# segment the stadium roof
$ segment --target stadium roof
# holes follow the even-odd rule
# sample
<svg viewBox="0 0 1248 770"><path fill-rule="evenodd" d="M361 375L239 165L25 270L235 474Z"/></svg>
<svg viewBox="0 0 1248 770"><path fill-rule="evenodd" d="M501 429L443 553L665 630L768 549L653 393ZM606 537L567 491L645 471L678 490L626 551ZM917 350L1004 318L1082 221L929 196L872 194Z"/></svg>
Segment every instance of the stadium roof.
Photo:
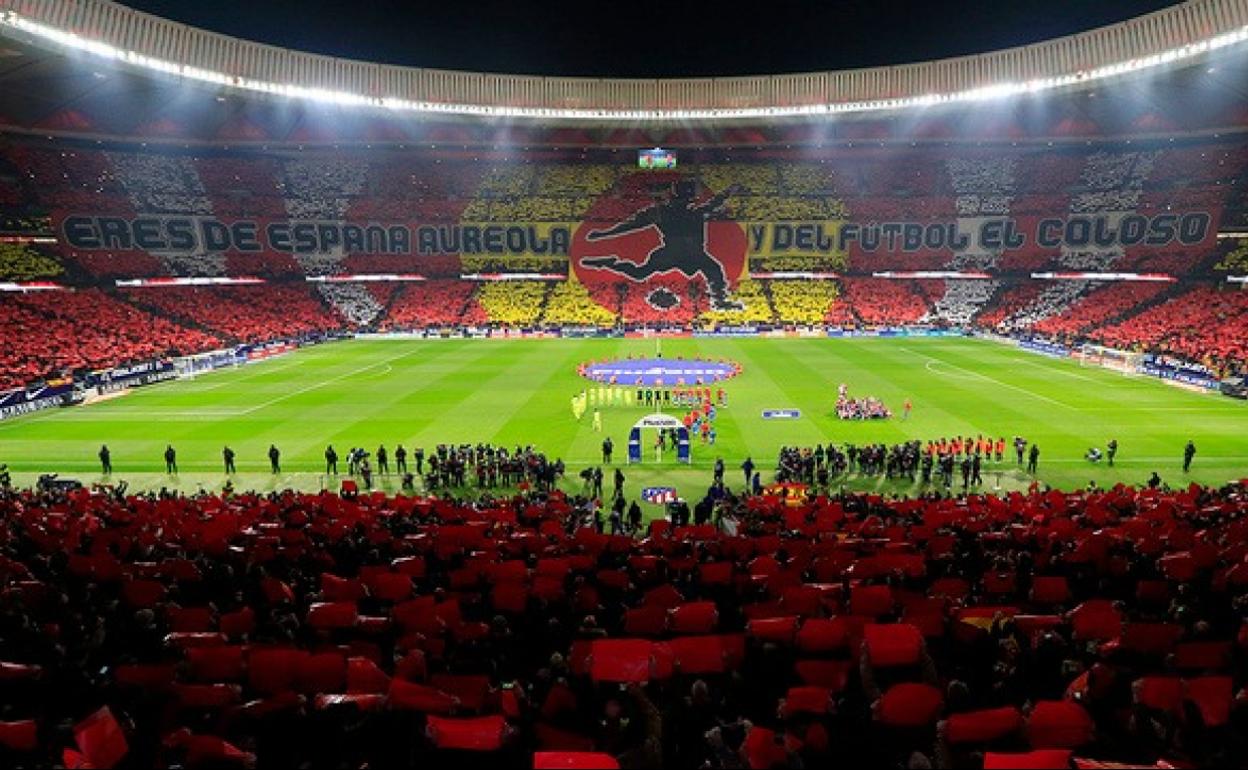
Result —
<svg viewBox="0 0 1248 770"><path fill-rule="evenodd" d="M657 80L552 78L414 69L327 57L271 47L184 26L103 0L0 0L0 126L41 133L219 142L423 142L448 144L677 145L752 145L779 142L1058 138L1158 134L1248 127L1248 0L1196 0L1108 27L1029 46L952 59L868 69L775 76Z"/></svg>

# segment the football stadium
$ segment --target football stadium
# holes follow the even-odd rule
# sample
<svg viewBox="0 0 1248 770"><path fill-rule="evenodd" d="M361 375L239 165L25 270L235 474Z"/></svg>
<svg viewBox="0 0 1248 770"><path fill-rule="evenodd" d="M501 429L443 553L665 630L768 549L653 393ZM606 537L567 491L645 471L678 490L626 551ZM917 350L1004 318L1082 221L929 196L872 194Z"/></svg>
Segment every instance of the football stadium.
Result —
<svg viewBox="0 0 1248 770"><path fill-rule="evenodd" d="M108 0L0 0L0 765L18 768L489 766L527 768L1086 768L1248 767L1248 0L1186 0L1037 41L986 40L975 53L915 61L900 49L886 64L772 74L715 76L541 75L483 60L479 70L410 67L364 49L347 58L211 30Z"/></svg>

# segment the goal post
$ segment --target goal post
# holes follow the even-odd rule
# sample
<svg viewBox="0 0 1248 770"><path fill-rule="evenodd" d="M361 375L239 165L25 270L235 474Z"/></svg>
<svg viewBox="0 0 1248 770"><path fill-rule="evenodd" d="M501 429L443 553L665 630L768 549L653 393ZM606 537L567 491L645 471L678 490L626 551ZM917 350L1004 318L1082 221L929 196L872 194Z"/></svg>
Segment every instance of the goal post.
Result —
<svg viewBox="0 0 1248 770"><path fill-rule="evenodd" d="M1135 374L1141 371L1144 360L1144 353L1125 351L1103 346L1091 344L1084 344L1079 349L1077 355L1080 361L1081 366L1099 366L1120 372L1124 374Z"/></svg>

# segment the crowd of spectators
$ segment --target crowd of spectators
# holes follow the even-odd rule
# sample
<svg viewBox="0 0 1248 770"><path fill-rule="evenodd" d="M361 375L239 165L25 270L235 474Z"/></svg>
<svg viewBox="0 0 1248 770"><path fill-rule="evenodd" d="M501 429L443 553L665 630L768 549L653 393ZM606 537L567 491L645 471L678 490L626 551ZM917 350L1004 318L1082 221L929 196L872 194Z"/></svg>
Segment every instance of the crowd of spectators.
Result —
<svg viewBox="0 0 1248 770"><path fill-rule="evenodd" d="M568 273L569 262L567 256L504 256L482 255L463 255L459 257L459 270L466 274L525 274L564 275ZM424 265L422 260L422 270Z"/></svg>
<svg viewBox="0 0 1248 770"><path fill-rule="evenodd" d="M1089 335L1093 340L1110 347L1170 354L1210 366L1218 367L1248 360L1248 291L1222 286L1203 286L1188 291L1110 326L1095 329Z"/></svg>
<svg viewBox="0 0 1248 770"><path fill-rule="evenodd" d="M1034 305L1037 301L1051 285L1036 281L1026 281L1002 290L995 301L976 316L975 323L982 328L1004 331L1011 329L1018 318Z"/></svg>
<svg viewBox="0 0 1248 770"><path fill-rule="evenodd" d="M752 256L748 259L750 273L795 272L836 273L845 269L847 256L842 252L834 252L826 255L795 255L791 254Z"/></svg>
<svg viewBox="0 0 1248 770"><path fill-rule="evenodd" d="M939 297L921 320L931 323L961 326L968 326L978 313L993 297L1002 284L997 280L973 280L952 279L945 281L945 293Z"/></svg>
<svg viewBox="0 0 1248 770"><path fill-rule="evenodd" d="M322 156L287 160L281 166L279 183L287 212L292 219L318 221L342 221L355 198L362 196L366 189L369 166L351 159Z"/></svg>
<svg viewBox="0 0 1248 770"><path fill-rule="evenodd" d="M186 355L220 347L222 341L213 334L180 325L147 312L97 288L78 291L67 291L0 294L0 391L17 388L41 378L150 360L173 355Z"/></svg>
<svg viewBox="0 0 1248 770"><path fill-rule="evenodd" d="M1234 240L1233 246L1215 265L1215 270L1238 275L1248 274L1248 237Z"/></svg>
<svg viewBox="0 0 1248 770"><path fill-rule="evenodd" d="M446 327L459 325L474 326L487 324L488 318L485 311L475 299L477 284L458 280L436 280L404 285L394 297L380 326L384 331L396 331L436 327Z"/></svg>
<svg viewBox="0 0 1248 770"><path fill-rule="evenodd" d="M106 157L118 181L125 190L135 210L139 212L206 216L213 214L213 205L200 179L197 166L189 156L142 152L106 152Z"/></svg>
<svg viewBox="0 0 1248 770"><path fill-rule="evenodd" d="M190 156L127 152L106 152L106 156L118 182L125 191L132 209L139 213L159 215L210 216L214 214L214 206L199 176L199 168ZM189 254L155 253L167 274L181 276L219 276L227 273L227 261L221 253L198 252Z"/></svg>
<svg viewBox="0 0 1248 770"><path fill-rule="evenodd" d="M699 322L708 324L731 325L744 325L770 323L774 320L775 314L768 297L761 282L743 277L731 291L731 299L740 305L740 309L709 309L698 318Z"/></svg>
<svg viewBox="0 0 1248 770"><path fill-rule="evenodd" d="M583 219L596 200L614 184L618 171L616 167L601 164L539 165L514 165L492 168L485 173L473 199L468 202L463 214L464 221L481 222L577 222Z"/></svg>
<svg viewBox="0 0 1248 770"><path fill-rule="evenodd" d="M620 315L624 322L655 326L689 326L697 318L709 309L705 291L699 283L691 284L679 276L659 276L651 278L645 285L629 282L610 286L596 287L591 290L599 300L610 301L613 292L619 299Z"/></svg>
<svg viewBox="0 0 1248 770"><path fill-rule="evenodd" d="M676 180L696 176L700 195L731 189L727 210L742 221L887 221L1134 211L1215 210L1226 205L1230 222L1243 215L1244 197L1235 184L1248 162L1248 151L1210 142L1146 150L1077 148L1032 153L965 148L947 152L863 149L800 162L770 159L691 164L676 171L640 171L627 165L585 161L497 162L399 152L342 150L282 153L236 150L165 152L129 147L90 148L15 141L0 150L5 208L132 217L142 214L331 221L471 222L476 221L615 222L651 202ZM1234 293L1148 283L1105 286L1084 282L908 281L857 277L869 269L993 267L1005 270L1035 269L1045 263L1075 269L1239 270L1242 243L1197 257L1179 247L1069 250L1056 255L1037 248L1009 254L857 253L810 257L752 249L749 269L759 273L792 270L851 272L840 281L744 280L734 293L744 310L711 310L701 283L674 276L644 285L508 284L459 286L439 279L469 273L518 272L567 273L567 257L351 254L341 249L312 257L275 252L172 255L130 250L65 250L54 259L29 247L0 243L0 278L19 281L61 276L69 283L154 276L257 275L279 281L311 274L416 273L437 279L438 287L384 291L341 283L295 305L299 318L290 326L276 318L275 304L310 293L281 286L254 290L239 313L247 328L231 332L237 307L229 292L177 290L165 295L125 293L126 298L221 339L262 339L336 326L402 328L453 323L514 325L627 323L686 327L700 323L825 323L842 326L963 325L1154 350L1215 363L1242 358L1243 303ZM274 300L261 299L261 291L281 292Z"/></svg>
<svg viewBox="0 0 1248 770"><path fill-rule="evenodd" d="M838 296L836 282L828 280L770 280L764 284L769 295L776 319L781 323L813 326L823 323Z"/></svg>
<svg viewBox="0 0 1248 770"><path fill-rule="evenodd" d="M617 315L597 302L581 282L569 279L555 284L547 299L541 322L551 326L583 326L612 327L618 322Z"/></svg>
<svg viewBox="0 0 1248 770"><path fill-rule="evenodd" d="M821 164L755 162L710 164L699 167L699 177L710 191L735 189L726 202L726 211L738 222L768 222L787 221L824 222L844 218L845 205L834 193L834 187L826 167ZM769 265L766 269L784 269Z"/></svg>
<svg viewBox="0 0 1248 770"><path fill-rule="evenodd" d="M135 305L150 308L168 317L194 328L202 329L223 340L252 343L295 338L345 329L346 325L342 316L326 305L307 284L267 284L212 287L185 286L125 290L123 297Z"/></svg>
<svg viewBox="0 0 1248 770"><path fill-rule="evenodd" d="M843 302L857 319L868 326L916 324L928 312L929 304L921 292L917 290L917 283L913 281L848 277L841 281L844 292Z"/></svg>
<svg viewBox="0 0 1248 770"><path fill-rule="evenodd" d="M1093 289L1058 315L1051 315L1036 322L1032 327L1035 332L1049 336L1072 339L1083 333L1096 328L1116 318L1130 314L1138 307L1146 304L1168 289L1168 284L1148 282L1121 282L1107 285Z"/></svg>
<svg viewBox="0 0 1248 770"><path fill-rule="evenodd" d="M7 243L0 243L0 281L12 281L23 282L60 276L64 271L60 263L54 259L41 253L30 246Z"/></svg>
<svg viewBox="0 0 1248 770"><path fill-rule="evenodd" d="M961 148L955 151L858 149L802 162L765 159L696 164L678 172L640 171L629 166L577 160L505 163L442 155L342 149L287 154L262 151L160 152L139 148L93 149L14 143L0 158L21 182L4 188L27 204L53 210L127 216L144 213L328 221L453 222L524 221L617 221L646 205L671 181L695 173L704 193L736 188L725 209L740 221L872 222L969 219L986 216L1121 212L1156 213L1162 209L1215 211L1226 204L1248 159L1241 149L1208 142L1136 152L1070 148L1039 153ZM1192 264L1191 250L1149 248L1068 250L1060 254L1027 247L1020 251L944 253L857 250L850 265L856 270L966 268L1035 269L1050 261L1069 269L1141 268L1179 270ZM169 265L165 272L211 275L224 271L254 273L227 256L205 254ZM346 254L301 259L303 272L332 273ZM783 258L757 254L759 271L785 270ZM842 270L847 255L836 254L817 269ZM109 272L109 264L88 258L86 265Z"/></svg>
<svg viewBox="0 0 1248 770"><path fill-rule="evenodd" d="M887 500L878 495L718 497L712 524L678 527L658 519L640 539L597 531L593 501L559 493L458 499L293 493L181 496L77 492L0 492L5 698L0 748L7 765L49 765L70 759L95 766L209 766L459 764L500 766L807 767L829 765L935 767L1068 767L1074 761L1238 767L1248 761L1248 698L1243 697L1248 490L1227 488L1131 489Z"/></svg>
<svg viewBox="0 0 1248 770"><path fill-rule="evenodd" d="M485 312L488 320L491 324L521 328L530 328L536 325L543 312L550 287L547 283L532 281L494 281L482 283L477 294L477 301Z"/></svg>
<svg viewBox="0 0 1248 770"><path fill-rule="evenodd" d="M1002 217L1010 214L1016 188L1020 160L1016 157L1003 155L994 157L979 157L951 158L945 164L955 198L954 204L959 218ZM970 249L953 255L946 267L957 270L987 270L999 267L1003 261L1002 249Z"/></svg>
<svg viewBox="0 0 1248 770"><path fill-rule="evenodd" d="M394 289L392 284L371 285L363 283L322 283L318 285L319 294L353 327L363 328L371 326L382 314Z"/></svg>
<svg viewBox="0 0 1248 770"><path fill-rule="evenodd" d="M1064 280L1046 283L1042 282L1023 283L1001 293L991 307L978 315L975 320L977 326L1005 333L1022 332L1030 329L1047 319L1064 317L1071 306L1078 302L1090 292L1096 291L1100 284L1092 281Z"/></svg>

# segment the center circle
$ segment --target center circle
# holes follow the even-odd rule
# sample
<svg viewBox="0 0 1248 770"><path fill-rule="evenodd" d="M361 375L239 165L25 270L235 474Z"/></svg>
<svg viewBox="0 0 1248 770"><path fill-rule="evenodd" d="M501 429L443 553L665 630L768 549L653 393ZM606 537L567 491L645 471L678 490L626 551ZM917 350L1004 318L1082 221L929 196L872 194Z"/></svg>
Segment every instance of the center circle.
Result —
<svg viewBox="0 0 1248 770"><path fill-rule="evenodd" d="M640 358L586 363L581 365L578 370L581 376L593 381L605 384L644 386L684 386L705 385L723 381L735 376L742 370L740 364L726 360L720 361L693 359Z"/></svg>

